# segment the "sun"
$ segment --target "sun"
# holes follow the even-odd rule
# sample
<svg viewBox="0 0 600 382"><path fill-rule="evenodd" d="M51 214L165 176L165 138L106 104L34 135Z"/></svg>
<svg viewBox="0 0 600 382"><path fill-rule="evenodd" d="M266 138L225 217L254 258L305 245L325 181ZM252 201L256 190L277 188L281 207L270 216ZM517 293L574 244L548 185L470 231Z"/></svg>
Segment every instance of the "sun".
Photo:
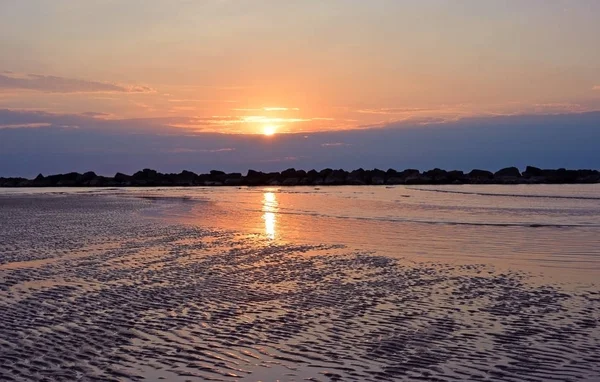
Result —
<svg viewBox="0 0 600 382"><path fill-rule="evenodd" d="M265 125L263 128L263 134L266 136L271 136L275 134L277 129L277 126L273 125Z"/></svg>

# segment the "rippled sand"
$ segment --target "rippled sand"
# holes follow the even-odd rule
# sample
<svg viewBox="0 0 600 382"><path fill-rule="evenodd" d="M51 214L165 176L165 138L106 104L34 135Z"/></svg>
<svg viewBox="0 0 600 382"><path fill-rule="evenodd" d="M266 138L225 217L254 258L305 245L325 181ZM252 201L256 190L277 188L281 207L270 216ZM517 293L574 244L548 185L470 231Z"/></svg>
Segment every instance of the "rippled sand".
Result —
<svg viewBox="0 0 600 382"><path fill-rule="evenodd" d="M504 381L600 381L600 289L562 291L558 286L533 284L525 273L501 272L482 265L453 265L438 263L405 263L371 253L355 253L339 247L280 244L242 233L207 230L143 217L139 212L151 210L158 201L94 196L0 197L0 381L147 380L191 381L212 380L275 381L371 381L394 380L454 381L477 380Z"/></svg>

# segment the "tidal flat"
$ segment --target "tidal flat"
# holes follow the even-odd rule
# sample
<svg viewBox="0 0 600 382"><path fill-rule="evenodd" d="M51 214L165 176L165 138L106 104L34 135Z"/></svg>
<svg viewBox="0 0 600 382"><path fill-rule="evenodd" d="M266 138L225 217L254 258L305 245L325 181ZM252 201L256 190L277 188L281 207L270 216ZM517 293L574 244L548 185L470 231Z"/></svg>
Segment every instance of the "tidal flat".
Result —
<svg viewBox="0 0 600 382"><path fill-rule="evenodd" d="M231 224L229 228L214 228L214 224L163 217L160 211L184 202L203 210L203 201L170 200L167 205L156 196L128 197L121 195L59 193L0 195L0 381L392 381L600 381L600 290L596 284L567 288L558 283L535 281L526 269L498 268L483 260L457 263L437 258L433 260L395 258L375 251L342 244L273 240L274 233L255 234ZM427 224L423 234L435 228Z"/></svg>

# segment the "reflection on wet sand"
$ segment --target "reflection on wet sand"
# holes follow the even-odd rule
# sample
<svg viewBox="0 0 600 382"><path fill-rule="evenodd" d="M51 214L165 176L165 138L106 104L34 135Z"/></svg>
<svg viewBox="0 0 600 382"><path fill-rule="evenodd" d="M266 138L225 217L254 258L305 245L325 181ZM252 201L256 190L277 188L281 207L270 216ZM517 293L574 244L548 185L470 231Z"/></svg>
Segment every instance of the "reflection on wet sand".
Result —
<svg viewBox="0 0 600 382"><path fill-rule="evenodd" d="M274 240L276 236L276 225L277 221L276 217L276 213L278 210L278 204L275 192L266 191L263 195L263 207L262 209L264 213L262 217L265 223L265 234L269 239Z"/></svg>
<svg viewBox="0 0 600 382"><path fill-rule="evenodd" d="M600 370L600 336L597 319L600 315L600 292L597 287L567 291L554 285L533 285L526 274L516 271L498 271L486 265L400 262L392 258L325 244L309 245L280 241L291 231L305 232L309 222L288 224L289 195L269 189L253 196L253 201L265 203L252 221L266 213L265 230L275 241L263 236L259 240L234 230L225 231L145 217L142 212L159 208L177 208L181 201L81 195L0 198L0 210L8 223L0 231L0 381L255 381L472 381L477 380L545 382L549 380L598 381Z"/></svg>

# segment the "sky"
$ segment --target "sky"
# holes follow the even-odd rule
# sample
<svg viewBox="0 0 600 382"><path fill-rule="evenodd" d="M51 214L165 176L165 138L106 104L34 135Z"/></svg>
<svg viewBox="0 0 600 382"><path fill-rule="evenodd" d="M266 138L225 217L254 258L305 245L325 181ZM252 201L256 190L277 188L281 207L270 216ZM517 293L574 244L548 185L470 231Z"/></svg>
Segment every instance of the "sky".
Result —
<svg viewBox="0 0 600 382"><path fill-rule="evenodd" d="M41 172L92 170L106 173L150 167L166 171L223 169L230 170L330 167L464 168L517 165L600 167L600 155L589 140L599 142L600 116L600 2L593 0L288 0L0 0L0 176L31 176Z"/></svg>

